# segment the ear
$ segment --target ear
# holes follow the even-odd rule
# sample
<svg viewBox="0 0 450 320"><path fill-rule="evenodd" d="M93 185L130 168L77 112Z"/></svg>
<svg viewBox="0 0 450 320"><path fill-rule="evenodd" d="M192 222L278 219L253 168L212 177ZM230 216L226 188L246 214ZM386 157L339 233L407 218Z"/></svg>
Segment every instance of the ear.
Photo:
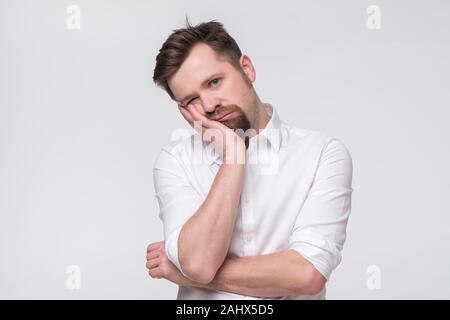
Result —
<svg viewBox="0 0 450 320"><path fill-rule="evenodd" d="M256 72L252 62L249 56L248 56L244 54L240 57L240 63L241 67L247 76L247 77L252 84L256 79Z"/></svg>

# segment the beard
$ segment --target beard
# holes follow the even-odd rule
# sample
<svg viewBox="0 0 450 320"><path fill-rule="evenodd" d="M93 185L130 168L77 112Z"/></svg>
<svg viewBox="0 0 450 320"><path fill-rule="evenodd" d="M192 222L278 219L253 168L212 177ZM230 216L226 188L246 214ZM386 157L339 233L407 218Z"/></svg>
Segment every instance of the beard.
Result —
<svg viewBox="0 0 450 320"><path fill-rule="evenodd" d="M220 111L216 113L219 114L223 113L222 114L226 112L233 111L237 113L237 116L232 119L227 120L220 122L229 128L234 130L235 132L238 128L239 129L243 130L245 132L252 127L248 118L240 107L236 105L232 105L232 106L222 108L226 111Z"/></svg>
<svg viewBox="0 0 450 320"><path fill-rule="evenodd" d="M216 112L212 116L225 113L231 111L238 114L232 119L221 121L221 123L236 132L244 141L247 149L249 145L249 137L245 134L251 127L250 121L246 115L240 107L236 105L226 107L222 108ZM225 111L220 111L223 109Z"/></svg>

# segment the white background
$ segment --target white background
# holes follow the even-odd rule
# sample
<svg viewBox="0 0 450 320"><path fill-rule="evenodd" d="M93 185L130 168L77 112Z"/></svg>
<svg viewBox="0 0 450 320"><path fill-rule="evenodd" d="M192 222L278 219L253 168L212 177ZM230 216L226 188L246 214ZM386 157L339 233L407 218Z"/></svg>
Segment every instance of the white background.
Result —
<svg viewBox="0 0 450 320"><path fill-rule="evenodd" d="M328 286L328 299L383 299L450 298L450 225L449 181L450 33L450 4L446 1L224 1L11 1L1 0L0 5L0 298L63 299L174 299L178 288L167 281L150 279L145 268L146 244L162 240L162 229L152 183L152 166L156 155L176 128L190 128L166 94L152 84L152 75L157 51L172 30L183 26L186 13L193 24L214 19L221 21L247 54L253 59L257 72L256 90L263 101L272 103L277 109L281 119L294 126L323 131L343 141L351 152L354 166L352 211L342 263L333 274ZM67 26L67 6L75 4L81 8L81 30L70 30ZM381 30L367 29L367 6L375 4L381 8ZM69 290L66 286L70 264L81 268L81 290ZM379 266L382 288L373 290L367 286L370 265Z"/></svg>

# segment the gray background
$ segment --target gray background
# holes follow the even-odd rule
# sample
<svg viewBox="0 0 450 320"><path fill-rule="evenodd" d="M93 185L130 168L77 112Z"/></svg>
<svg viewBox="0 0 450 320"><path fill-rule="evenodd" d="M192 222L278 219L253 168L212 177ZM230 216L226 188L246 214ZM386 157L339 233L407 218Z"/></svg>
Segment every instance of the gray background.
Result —
<svg viewBox="0 0 450 320"><path fill-rule="evenodd" d="M162 229L152 183L152 164L161 147L168 142L174 128L190 128L166 94L151 83L154 59L162 43L173 29L183 26L186 12L194 24L214 19L221 21L253 61L257 71L256 89L263 101L273 103L283 120L294 126L323 131L343 141L351 152L354 164L352 213L342 263L335 271L328 286L328 299L347 299L450 298L449 166L450 48L450 4L446 1L224 1L73 1L11 1L0 1L0 298L122 299L175 299L177 287L165 281L150 279L145 268L145 245L162 239ZM68 30L66 7L72 3L81 7L81 30ZM373 3L381 8L381 30L368 30L366 8ZM81 269L81 290L69 290L66 286L68 265L78 265ZM381 271L381 288L375 291L367 287L367 267L377 265Z"/></svg>

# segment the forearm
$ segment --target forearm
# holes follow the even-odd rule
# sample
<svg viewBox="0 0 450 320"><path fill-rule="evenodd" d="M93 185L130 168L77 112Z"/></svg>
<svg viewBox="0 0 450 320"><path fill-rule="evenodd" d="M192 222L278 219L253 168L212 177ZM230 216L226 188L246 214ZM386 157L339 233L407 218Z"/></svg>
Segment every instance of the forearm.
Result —
<svg viewBox="0 0 450 320"><path fill-rule="evenodd" d="M188 285L217 290L230 292L243 295L259 297L274 297L305 294L315 294L319 292L324 284L324 279L319 279L316 275L317 273L311 263L293 250L286 250L270 254L230 259L225 260L225 261L210 284L199 284L188 280L184 285Z"/></svg>
<svg viewBox="0 0 450 320"><path fill-rule="evenodd" d="M179 236L178 247L179 260L182 267L186 274L194 275L199 270L205 271L207 278L213 276L224 260L228 251L235 222L242 187L245 175L245 164L225 164L224 162L219 170L208 194L204 202L194 215L189 219L183 227Z"/></svg>

